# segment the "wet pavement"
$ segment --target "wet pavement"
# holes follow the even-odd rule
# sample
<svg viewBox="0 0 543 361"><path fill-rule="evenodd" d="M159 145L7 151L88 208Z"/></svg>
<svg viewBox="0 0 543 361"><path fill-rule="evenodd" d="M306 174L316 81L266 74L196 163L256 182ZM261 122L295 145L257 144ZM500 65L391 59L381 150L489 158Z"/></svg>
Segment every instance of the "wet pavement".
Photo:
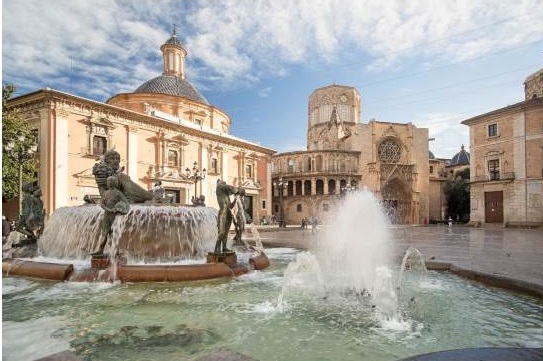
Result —
<svg viewBox="0 0 543 361"><path fill-rule="evenodd" d="M427 226L401 226L391 227L396 257L400 259L409 247L415 247L420 251L429 268L448 269L458 274L497 286L526 292L543 298L543 229L513 229L491 226L476 228L456 225L450 228L444 225L429 225ZM264 246L289 246L306 249L310 249L325 226L321 226L315 235L310 230L302 230L298 227L283 229L268 227L258 227Z"/></svg>

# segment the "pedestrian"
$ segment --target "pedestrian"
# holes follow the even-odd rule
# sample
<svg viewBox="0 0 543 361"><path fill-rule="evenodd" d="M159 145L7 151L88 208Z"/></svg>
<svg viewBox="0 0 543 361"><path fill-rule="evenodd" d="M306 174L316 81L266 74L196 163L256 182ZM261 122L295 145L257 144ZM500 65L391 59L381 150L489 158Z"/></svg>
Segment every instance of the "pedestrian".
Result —
<svg viewBox="0 0 543 361"><path fill-rule="evenodd" d="M448 226L449 228L452 227L453 220L452 219L450 215L448 221Z"/></svg>
<svg viewBox="0 0 543 361"><path fill-rule="evenodd" d="M2 243L5 244L11 231L11 226L10 221L5 217L7 216L2 216Z"/></svg>
<svg viewBox="0 0 543 361"><path fill-rule="evenodd" d="M316 217L314 216L313 216L311 221L312 229L312 233L315 233L316 231L318 222Z"/></svg>

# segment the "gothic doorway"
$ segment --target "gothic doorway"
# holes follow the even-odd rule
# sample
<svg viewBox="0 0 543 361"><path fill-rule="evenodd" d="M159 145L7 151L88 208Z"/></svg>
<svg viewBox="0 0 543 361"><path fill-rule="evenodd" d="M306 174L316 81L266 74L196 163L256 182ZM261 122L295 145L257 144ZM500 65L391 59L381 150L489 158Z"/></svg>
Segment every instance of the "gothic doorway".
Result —
<svg viewBox="0 0 543 361"><path fill-rule="evenodd" d="M406 184L398 178L393 178L386 183L382 189L381 193L382 197L382 205L385 213L392 224L407 224L411 223L411 206L412 200L411 193Z"/></svg>

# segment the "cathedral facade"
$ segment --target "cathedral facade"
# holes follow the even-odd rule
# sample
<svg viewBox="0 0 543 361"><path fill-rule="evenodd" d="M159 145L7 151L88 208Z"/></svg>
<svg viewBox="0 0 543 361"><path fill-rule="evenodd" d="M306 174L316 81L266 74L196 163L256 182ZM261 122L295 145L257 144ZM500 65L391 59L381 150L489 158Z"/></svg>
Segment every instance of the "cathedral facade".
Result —
<svg viewBox="0 0 543 361"><path fill-rule="evenodd" d="M320 220L325 220L328 213L337 202L351 190L366 188L372 191L385 207L391 222L399 224L417 224L427 222L429 217L428 128L418 128L411 123L403 124L371 120L366 124L361 123L361 102L359 92L353 87L333 84L316 90L309 96L308 113L307 150L276 154L272 158L273 212L276 218L289 224L300 224L302 219L315 217Z"/></svg>

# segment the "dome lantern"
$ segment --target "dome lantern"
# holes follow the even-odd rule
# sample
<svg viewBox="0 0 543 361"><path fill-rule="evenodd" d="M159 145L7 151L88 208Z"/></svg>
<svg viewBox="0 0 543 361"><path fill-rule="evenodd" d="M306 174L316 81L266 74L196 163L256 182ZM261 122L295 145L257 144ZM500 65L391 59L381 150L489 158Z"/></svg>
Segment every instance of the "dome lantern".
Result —
<svg viewBox="0 0 543 361"><path fill-rule="evenodd" d="M163 75L169 75L178 77L184 80L185 78L185 59L187 55L187 52L177 37L176 32L175 23L174 25L172 35L160 48L163 54L163 60L164 68Z"/></svg>

